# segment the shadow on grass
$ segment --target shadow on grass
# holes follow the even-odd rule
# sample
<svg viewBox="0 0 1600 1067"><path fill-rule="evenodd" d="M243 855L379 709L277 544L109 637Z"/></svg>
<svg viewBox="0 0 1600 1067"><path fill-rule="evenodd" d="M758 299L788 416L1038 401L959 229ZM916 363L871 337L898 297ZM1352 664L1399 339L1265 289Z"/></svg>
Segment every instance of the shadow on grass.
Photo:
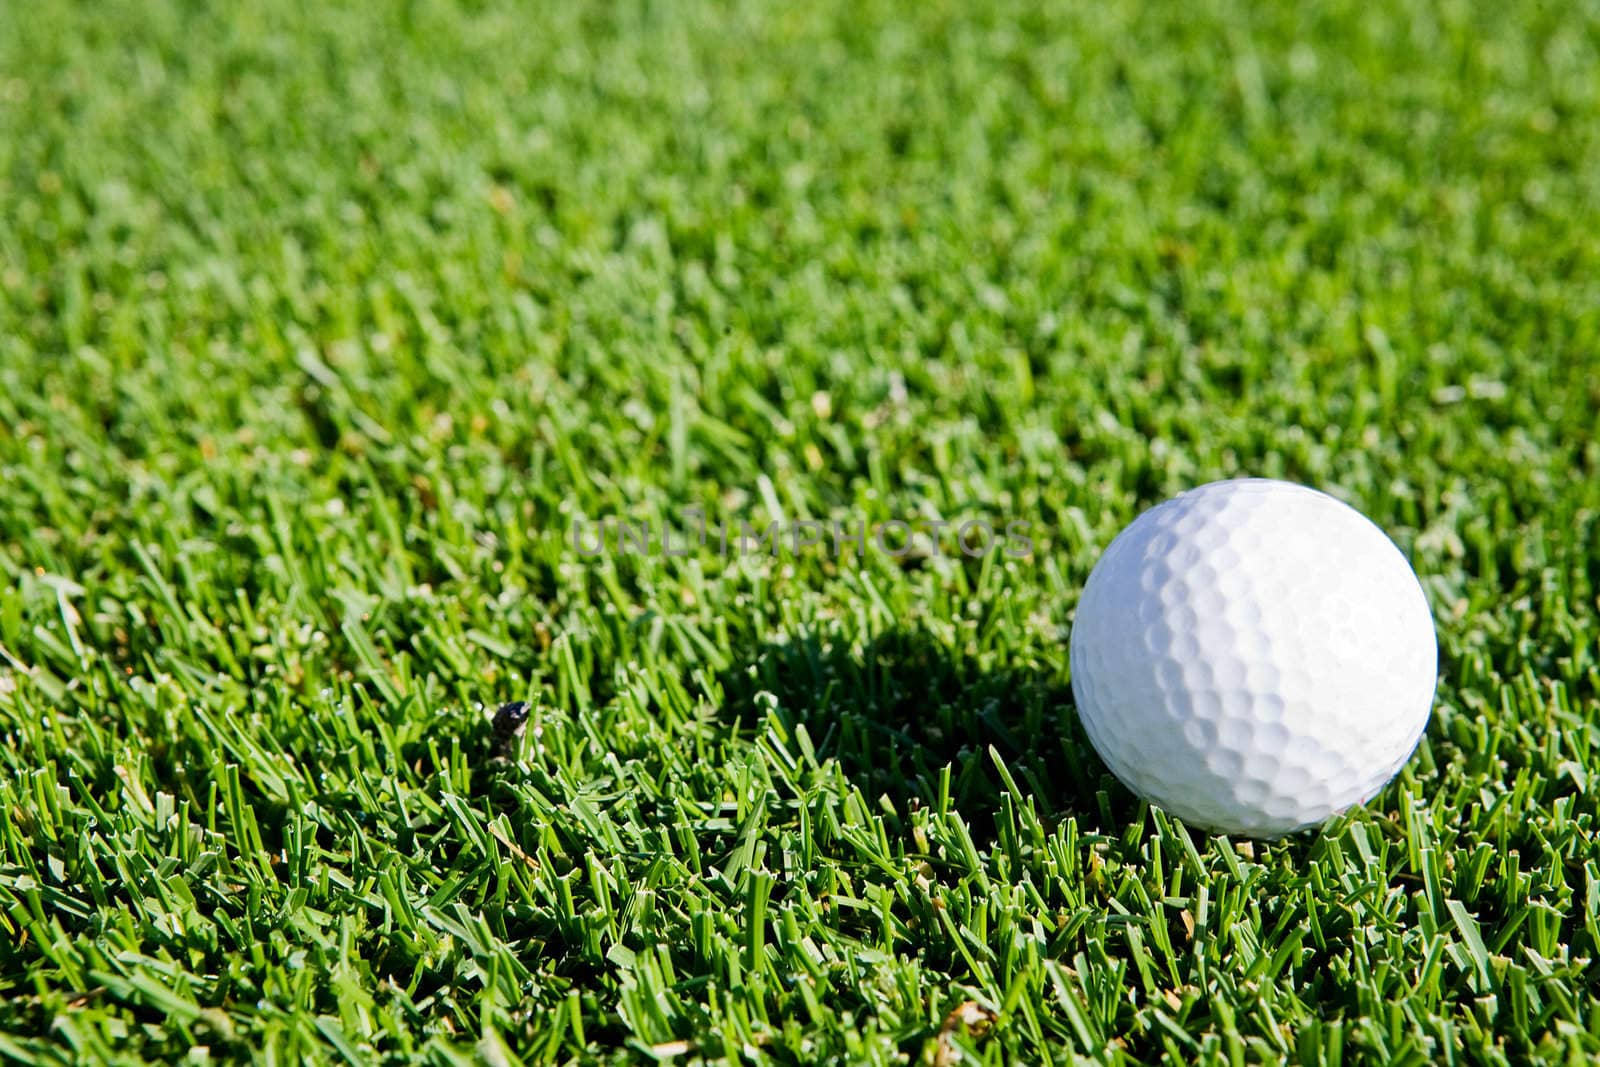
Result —
<svg viewBox="0 0 1600 1067"><path fill-rule="evenodd" d="M989 749L1003 761L1023 794L1031 796L1040 814L1052 823L1073 814L1081 824L1119 832L1138 805L1109 775L1091 748L1079 724L1064 671L1046 666L987 669L973 656L951 648L926 631L901 628L880 635L865 645L816 631L760 648L743 666L723 674L724 713L755 729L770 707L788 729L804 725L820 761L832 758L869 801L884 797L902 816L912 804L938 804L942 769L950 766L950 802L978 835L989 836L1005 784Z"/></svg>

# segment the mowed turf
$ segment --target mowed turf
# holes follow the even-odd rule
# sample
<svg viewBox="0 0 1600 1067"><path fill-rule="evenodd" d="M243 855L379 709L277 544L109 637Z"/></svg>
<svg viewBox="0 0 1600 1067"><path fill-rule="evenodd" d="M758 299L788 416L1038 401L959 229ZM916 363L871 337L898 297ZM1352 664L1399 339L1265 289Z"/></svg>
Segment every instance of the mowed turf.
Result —
<svg viewBox="0 0 1600 1067"><path fill-rule="evenodd" d="M155 1L0 5L0 1059L42 1063L144 1060L899 1063L1585 1063L1600 1056L1600 8L1594 3L880 3L209 4ZM1101 549L1142 508L1194 484L1251 473L1331 490L1391 532L1421 574L1438 623L1442 671L1433 721L1407 769L1367 808L1279 844L1235 842L1186 829L1118 787L1092 752L1074 715L1065 643L1078 593ZM793 550L724 556L715 529L801 520L1031 522L1032 556ZM682 556L583 555L570 538L575 519L688 524L690 506L711 518L713 538ZM497 761L492 709L528 700L527 732Z"/></svg>

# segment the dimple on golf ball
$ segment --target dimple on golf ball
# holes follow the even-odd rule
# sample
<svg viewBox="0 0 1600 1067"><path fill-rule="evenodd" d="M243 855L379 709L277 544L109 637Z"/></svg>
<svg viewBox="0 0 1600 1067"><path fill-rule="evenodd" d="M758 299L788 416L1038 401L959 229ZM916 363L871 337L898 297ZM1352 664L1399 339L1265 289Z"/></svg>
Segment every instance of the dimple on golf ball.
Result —
<svg viewBox="0 0 1600 1067"><path fill-rule="evenodd" d="M1304 828L1373 797L1409 758L1428 722L1436 680L1437 649L1433 620L1422 589L1405 557L1381 530L1356 510L1316 490L1280 481L1247 479L1205 484L1144 512L1113 541L1088 578L1071 631L1071 685L1086 734L1110 770L1131 790L1194 826L1266 839Z"/></svg>

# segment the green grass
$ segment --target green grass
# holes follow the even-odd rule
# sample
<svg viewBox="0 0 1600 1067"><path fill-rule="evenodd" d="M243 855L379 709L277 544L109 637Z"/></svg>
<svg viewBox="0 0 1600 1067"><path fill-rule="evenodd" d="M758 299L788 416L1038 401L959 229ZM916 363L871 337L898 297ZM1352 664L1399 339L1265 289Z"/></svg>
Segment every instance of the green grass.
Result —
<svg viewBox="0 0 1600 1067"><path fill-rule="evenodd" d="M0 5L0 1059L45 1063L258 1057L261 1061L1040 1063L1044 1062L1593 1063L1600 1052L1600 9L1595 3L873 3L151 3ZM1290 478L1338 492L1393 534L1421 573L1439 624L1442 681L1419 753L1374 803L1313 833L1254 847L1188 830L1124 792L1093 755L1073 713L1065 642L1078 592L1101 548L1142 508L1186 486L1242 473ZM723 521L1017 518L1033 523L1032 558L583 557L567 536L575 516L663 520L692 505ZM534 705L514 760L493 761L489 712L509 699Z"/></svg>

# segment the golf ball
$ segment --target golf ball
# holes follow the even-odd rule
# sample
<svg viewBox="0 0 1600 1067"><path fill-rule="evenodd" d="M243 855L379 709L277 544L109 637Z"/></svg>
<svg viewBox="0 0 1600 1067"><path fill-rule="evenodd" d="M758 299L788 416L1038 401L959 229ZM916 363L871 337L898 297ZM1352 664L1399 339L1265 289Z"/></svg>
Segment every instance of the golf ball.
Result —
<svg viewBox="0 0 1600 1067"><path fill-rule="evenodd" d="M1146 511L1115 539L1090 574L1073 623L1070 652L1072 690L1085 731L1106 765L1130 789L1190 824L1220 832L1270 838L1313 825L1376 794L1413 752L1428 721L1436 679L1437 649L1432 617L1422 589L1405 557L1380 529L1353 508L1310 488L1278 481L1249 479L1206 484Z"/></svg>

